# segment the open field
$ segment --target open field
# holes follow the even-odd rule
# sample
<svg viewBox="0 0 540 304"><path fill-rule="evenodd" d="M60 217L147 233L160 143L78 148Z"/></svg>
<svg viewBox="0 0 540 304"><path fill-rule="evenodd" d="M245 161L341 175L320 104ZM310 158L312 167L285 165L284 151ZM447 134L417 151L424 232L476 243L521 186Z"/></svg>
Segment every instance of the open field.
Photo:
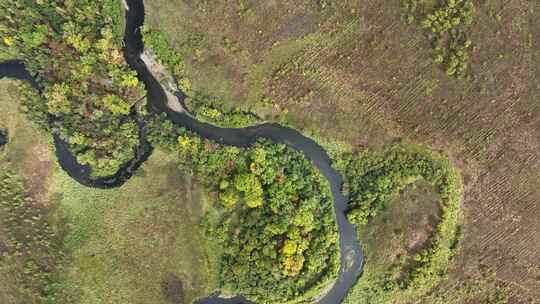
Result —
<svg viewBox="0 0 540 304"><path fill-rule="evenodd" d="M0 103L2 111L0 113L0 129L8 130L9 144L4 151L0 151L0 155L2 162L11 162L17 171L21 173L26 180L32 192L35 199L42 201L45 193L52 165L52 153L49 146L49 141L47 137L36 129L25 117L21 112L19 107L20 99L17 86L15 81L5 80L0 80Z"/></svg>
<svg viewBox="0 0 540 304"><path fill-rule="evenodd" d="M315 130L322 137L345 142L357 149L378 148L400 137L446 151L462 171L465 179L463 242L449 281L443 288L451 289L482 276L483 269L492 269L497 286L508 287L511 303L530 303L540 298L540 239L538 234L540 211L540 158L538 152L540 144L540 86L539 81L540 23L534 13L540 11L540 3L532 1L475 1L476 16L469 30L473 46L469 80L458 80L448 77L438 64L431 62L431 49L425 32L417 25L405 25L400 19L402 12L398 0L332 2L326 1L243 1L212 3L205 1L147 1L147 19L153 28L163 31L178 49L187 56L187 70L195 88L222 99L227 104L250 108L266 119L285 119L299 129Z"/></svg>
<svg viewBox="0 0 540 304"><path fill-rule="evenodd" d="M63 247L67 255L62 271L55 274L57 288L77 297L77 303L161 303L165 304L190 303L195 298L210 294L217 285L217 274L210 270L219 270L217 257L213 256L220 251L200 238L199 221L205 207L205 193L195 180L178 169L174 157L157 150L129 182L119 189L99 190L83 187L67 176L58 166L47 136L37 131L18 110L18 91L12 81L2 80L0 84L2 111L0 115L0 128L8 130L10 142L0 150L0 167L8 166L23 176L26 188L36 204L36 208L46 207L55 214L50 219L56 230L65 232ZM38 303L19 287L23 266L0 259L0 302L8 304ZM0 232L0 252L5 241L4 234ZM6 216L0 209L0 220ZM0 222L1 231L7 228Z"/></svg>
<svg viewBox="0 0 540 304"><path fill-rule="evenodd" d="M182 174L177 168L173 157L156 150L139 173L121 188L110 190L100 190L87 188L78 184L61 171L56 171L50 191L50 199L68 221L69 232L65 240L66 249L71 253L71 260L64 278L68 288L73 288L81 293L80 303L190 303L195 298L209 294L217 284L217 274L209 271L217 266L208 265L214 261L207 258L206 246L199 233L199 220L203 212L204 195L191 178Z"/></svg>
<svg viewBox="0 0 540 304"><path fill-rule="evenodd" d="M44 198L52 161L47 139L30 124L19 110L19 94L17 90L15 81L0 80L0 103L2 111L0 113L0 129L8 131L9 143L0 149L0 170L12 169L22 173L31 196L36 210L43 209L47 204ZM20 283L24 269L22 257L12 257L4 256L0 261L0 302L10 304L36 303L36 298L22 287ZM5 221L9 216L5 209L0 209L0 254L8 251L8 233L9 229Z"/></svg>

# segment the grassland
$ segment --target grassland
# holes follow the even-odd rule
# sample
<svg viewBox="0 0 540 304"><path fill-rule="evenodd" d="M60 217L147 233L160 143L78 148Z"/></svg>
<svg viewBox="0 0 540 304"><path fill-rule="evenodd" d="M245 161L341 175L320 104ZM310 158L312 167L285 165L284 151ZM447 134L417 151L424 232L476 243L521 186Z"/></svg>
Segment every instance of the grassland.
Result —
<svg viewBox="0 0 540 304"><path fill-rule="evenodd" d="M37 210L43 209L42 214L46 215L44 196L49 174L50 162L50 154L47 140L26 120L19 110L19 96L15 81L0 80L0 103L2 110L0 114L0 129L8 131L9 143L0 149L0 169L3 174L9 170L16 171L22 173L28 189L30 189L31 204ZM8 235L18 238L19 232L11 231L9 225L5 221L15 213L17 217L26 218L15 209L6 207L0 210L0 251L2 258L0 258L0 302L10 304L36 303L36 296L32 291L25 289L21 283L24 278L22 274L28 257L13 255L13 250L9 244L14 242ZM19 193L19 196L24 197L25 193L20 193L20 189L12 189L13 193ZM8 180L2 180L2 187L7 187ZM27 241L15 241L26 245ZM9 202L16 201L10 199Z"/></svg>
<svg viewBox="0 0 540 304"><path fill-rule="evenodd" d="M30 123L29 123L21 112L19 105L20 99L16 81L0 80L0 103L2 111L0 113L0 128L8 131L9 145L4 151L0 151L2 162L9 162L14 166L16 171L23 175L36 199L41 200L46 191L46 187L52 164L51 158L52 154L50 150L48 138L40 132Z"/></svg>
<svg viewBox="0 0 540 304"><path fill-rule="evenodd" d="M0 166L8 166L22 176L25 187L38 208L46 208L51 225L64 236L61 246L67 254L60 270L56 272L52 286L57 290L62 290L78 303L190 303L195 298L210 294L217 285L218 275L210 270L219 270L216 254L221 251L201 239L198 222L205 208L206 194L191 177L178 169L175 157L157 150L136 175L122 188L111 190L98 190L83 187L68 177L58 166L47 137L35 129L19 111L18 103L19 95L13 81L1 80L0 91L2 110L0 114L0 128L8 130L10 142L0 150ZM24 278L22 266L0 258L0 303L13 304L37 303L36 298L22 288L20 283ZM0 253L6 249L4 234L0 232ZM7 215L0 210L0 219ZM0 222L0 229L8 229ZM54 303L62 303L59 297Z"/></svg>
<svg viewBox="0 0 540 304"><path fill-rule="evenodd" d="M447 76L445 70L432 60L432 49L425 31L417 25L408 25L401 21L403 11L399 0L346 1L243 1L212 3L205 1L147 1L147 20L152 28L162 31L178 50L187 54L186 70L194 88L221 99L227 105L250 109L265 119L286 121L299 129L313 131L320 137L343 142L357 150L380 147L400 137L446 151L465 176L464 220L462 248L447 282L439 290L457 290L486 280L483 269L493 269L488 290L507 288L511 303L529 303L540 298L539 228L537 219L540 215L539 188L540 108L537 101L540 94L539 41L540 25L535 14L540 8L539 2L516 0L474 1L476 14L466 33L472 42L468 80L458 80ZM463 296L463 303L481 300ZM395 213L389 222L396 222L401 213Z"/></svg>
<svg viewBox="0 0 540 304"><path fill-rule="evenodd" d="M50 190L50 201L57 205L69 224L69 232L65 240L66 249L71 253L71 261L63 280L68 288L74 288L81 293L80 303L190 303L193 299L209 294L217 284L217 274L209 271L218 268L208 254L220 251L207 247L198 230L204 206L204 193L188 175L184 175L178 170L174 158L157 150L142 168L140 172L121 188L112 190L100 190L87 188L78 184L61 171L56 171Z"/></svg>

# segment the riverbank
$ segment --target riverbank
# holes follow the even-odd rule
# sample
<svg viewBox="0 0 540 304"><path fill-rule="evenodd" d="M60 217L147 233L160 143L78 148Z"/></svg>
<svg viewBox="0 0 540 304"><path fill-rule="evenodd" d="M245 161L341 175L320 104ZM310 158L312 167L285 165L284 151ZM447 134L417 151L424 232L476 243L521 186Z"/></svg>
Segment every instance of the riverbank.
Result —
<svg viewBox="0 0 540 304"><path fill-rule="evenodd" d="M141 60L142 60L150 72L153 77L161 84L164 91L166 95L167 104L168 108L176 112L181 113L188 113L181 103L179 99L175 94L179 89L171 73L169 73L165 66L159 62L152 50L145 48L143 52L140 55Z"/></svg>

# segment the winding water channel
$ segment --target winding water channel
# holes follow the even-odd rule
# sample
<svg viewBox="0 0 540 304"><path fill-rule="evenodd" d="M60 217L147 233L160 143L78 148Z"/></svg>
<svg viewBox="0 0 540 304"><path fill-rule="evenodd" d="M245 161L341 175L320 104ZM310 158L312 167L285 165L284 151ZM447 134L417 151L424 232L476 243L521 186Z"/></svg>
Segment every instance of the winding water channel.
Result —
<svg viewBox="0 0 540 304"><path fill-rule="evenodd" d="M204 138L210 139L222 144L240 147L247 147L253 145L259 137L266 138L278 143L282 143L301 152L314 164L330 183L333 199L335 214L339 232L340 260L340 267L337 279L331 289L316 302L322 304L336 304L341 303L350 288L356 283L362 271L363 257L362 251L357 240L355 227L347 221L345 214L347 206L347 199L341 192L342 177L332 166L332 161L324 149L313 140L304 136L296 130L272 123L268 123L246 128L223 128L198 121L187 114L173 111L167 105L167 96L162 86L152 75L140 57L144 47L139 29L144 21L144 5L143 0L127 0L126 21L124 57L128 63L138 74L139 79L144 83L147 91L148 107L151 113L165 113L171 121L192 131ZM123 166L116 175L107 178L91 179L89 168L78 164L75 157L71 154L66 143L59 136L53 135L58 160L60 165L69 175L80 183L89 187L104 188L116 187L122 185L148 157L152 150L144 137L145 131L143 121L140 125L141 133L141 144L137 149L135 158ZM19 61L0 62L0 78L7 77L23 80L28 82L34 87L39 89L37 82L26 70L23 63ZM228 299L213 296L196 301L200 304L231 304L250 303L240 296Z"/></svg>

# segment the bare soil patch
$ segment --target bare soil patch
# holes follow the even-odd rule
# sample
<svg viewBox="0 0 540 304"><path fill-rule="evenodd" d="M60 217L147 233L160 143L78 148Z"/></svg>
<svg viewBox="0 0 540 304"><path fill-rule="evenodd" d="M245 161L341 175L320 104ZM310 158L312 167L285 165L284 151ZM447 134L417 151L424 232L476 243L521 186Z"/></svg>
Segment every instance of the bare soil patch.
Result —
<svg viewBox="0 0 540 304"><path fill-rule="evenodd" d="M182 281L178 277L173 274L168 274L161 283L162 293L166 300L171 304L184 304L184 291Z"/></svg>

